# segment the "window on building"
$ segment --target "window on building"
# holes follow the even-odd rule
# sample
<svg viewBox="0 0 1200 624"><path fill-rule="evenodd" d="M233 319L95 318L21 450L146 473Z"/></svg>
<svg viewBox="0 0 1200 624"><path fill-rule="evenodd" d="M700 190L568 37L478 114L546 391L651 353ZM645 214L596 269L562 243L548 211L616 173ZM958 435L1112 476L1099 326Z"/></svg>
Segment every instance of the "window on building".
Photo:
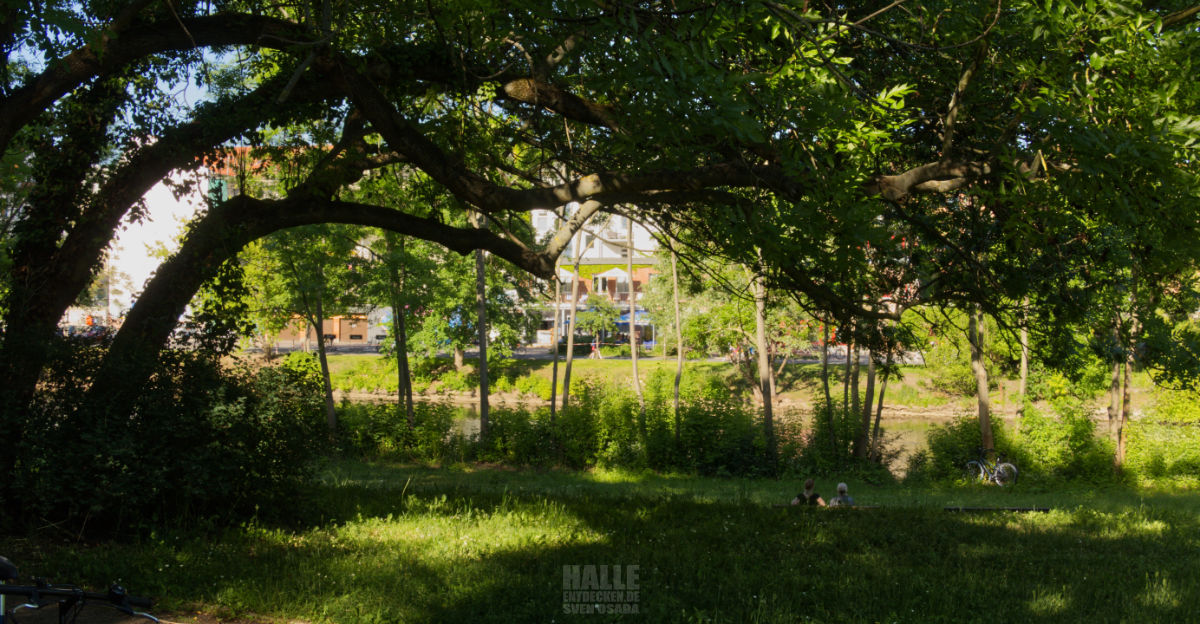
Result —
<svg viewBox="0 0 1200 624"><path fill-rule="evenodd" d="M228 198L227 189L227 183L224 179L218 178L210 178L208 185L208 196L213 203L217 203L223 201Z"/></svg>

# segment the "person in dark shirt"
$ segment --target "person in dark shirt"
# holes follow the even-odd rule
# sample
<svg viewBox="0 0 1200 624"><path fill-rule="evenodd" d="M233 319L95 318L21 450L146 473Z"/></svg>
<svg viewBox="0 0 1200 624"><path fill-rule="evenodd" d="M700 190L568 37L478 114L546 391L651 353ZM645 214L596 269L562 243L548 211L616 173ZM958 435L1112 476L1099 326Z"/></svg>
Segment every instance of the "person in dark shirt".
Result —
<svg viewBox="0 0 1200 624"><path fill-rule="evenodd" d="M826 503L815 490L814 480L810 478L805 482L803 491L792 500L791 505L812 506L826 506Z"/></svg>

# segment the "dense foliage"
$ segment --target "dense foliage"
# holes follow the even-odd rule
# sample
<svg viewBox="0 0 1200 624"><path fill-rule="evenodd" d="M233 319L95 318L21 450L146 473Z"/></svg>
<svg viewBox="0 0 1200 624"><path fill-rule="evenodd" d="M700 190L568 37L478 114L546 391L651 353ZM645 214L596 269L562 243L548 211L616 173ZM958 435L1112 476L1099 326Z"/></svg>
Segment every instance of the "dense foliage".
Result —
<svg viewBox="0 0 1200 624"><path fill-rule="evenodd" d="M165 350L145 391L131 413L116 415L88 410L76 391L78 382L89 377L107 345L67 339L56 345L48 375L30 419L30 435L17 460L22 470L13 476L30 511L25 522L41 526L48 523L83 532L128 532L175 524L220 525L254 513L264 517L286 517L297 512L296 496L312 476L322 454L319 374L311 358L290 358L278 368L226 368L200 352Z"/></svg>
<svg viewBox="0 0 1200 624"><path fill-rule="evenodd" d="M246 244L283 229L333 223L379 226L465 254L482 249L539 278L552 276L558 256L591 215L622 212L659 225L691 254L722 256L829 322L866 327L861 339L876 348L891 343L884 328L909 308L928 305L980 307L1011 327L1018 318L1052 339L1041 342L1064 354L1077 350L1082 336L1114 336L1102 356L1107 363L1141 358L1164 378L1189 383L1200 366L1182 321L1197 308L1198 143L1197 12L1185 2L1064 1L873 3L850 7L820 1L559 3L540 0L338 3L237 1L156 3L49 0L27 6L9 2L0 16L0 145L4 153L0 178L0 329L0 474L0 510L20 515L20 483L37 476L19 461L22 447L45 432L36 397L49 376L57 321L93 280L121 224L145 218L141 197L175 170L181 194L206 182L196 172L234 144L269 145L285 171L270 190L245 186L209 206L147 286L111 345L87 372L82 412L125 418L143 403L163 402L158 355L190 301ZM535 208L558 212L560 227L547 241L533 241L528 216ZM439 313L442 327L468 319L453 297ZM186 85L202 85L209 95L198 103L174 97ZM637 423L638 444L649 444L652 421ZM633 442L614 436L621 458Z"/></svg>

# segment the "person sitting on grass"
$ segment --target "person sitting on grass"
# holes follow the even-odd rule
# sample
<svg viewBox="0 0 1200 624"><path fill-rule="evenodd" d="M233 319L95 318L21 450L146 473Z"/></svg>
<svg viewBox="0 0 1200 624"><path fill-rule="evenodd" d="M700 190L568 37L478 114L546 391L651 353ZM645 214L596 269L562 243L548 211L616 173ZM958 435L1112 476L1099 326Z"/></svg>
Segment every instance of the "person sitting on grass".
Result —
<svg viewBox="0 0 1200 624"><path fill-rule="evenodd" d="M791 505L814 506L826 506L826 503L815 490L814 480L810 477L804 484L804 490L792 500Z"/></svg>
<svg viewBox="0 0 1200 624"><path fill-rule="evenodd" d="M844 506L849 507L855 505L853 498L846 493L848 489L846 483L842 482L837 484L837 488L838 496L832 499L829 503L830 507Z"/></svg>

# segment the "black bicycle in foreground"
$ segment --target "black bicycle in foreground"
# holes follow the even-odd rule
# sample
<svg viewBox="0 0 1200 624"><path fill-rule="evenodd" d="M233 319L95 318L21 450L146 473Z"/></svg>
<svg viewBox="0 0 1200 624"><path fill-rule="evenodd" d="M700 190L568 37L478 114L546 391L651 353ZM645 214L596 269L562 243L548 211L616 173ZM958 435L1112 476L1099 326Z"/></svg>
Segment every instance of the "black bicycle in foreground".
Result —
<svg viewBox="0 0 1200 624"><path fill-rule="evenodd" d="M44 580L36 580L33 585L9 584L18 580L18 571L15 565L5 557L0 556L0 624L19 624L32 621L45 622L49 619L38 610L57 604L57 623L62 624L73 624L91 619L89 614L80 619L84 607L99 606L109 608L129 616L158 622L158 618L135 609L151 607L150 599L131 596L120 585L112 585L106 593L87 592L76 586L50 584Z"/></svg>

